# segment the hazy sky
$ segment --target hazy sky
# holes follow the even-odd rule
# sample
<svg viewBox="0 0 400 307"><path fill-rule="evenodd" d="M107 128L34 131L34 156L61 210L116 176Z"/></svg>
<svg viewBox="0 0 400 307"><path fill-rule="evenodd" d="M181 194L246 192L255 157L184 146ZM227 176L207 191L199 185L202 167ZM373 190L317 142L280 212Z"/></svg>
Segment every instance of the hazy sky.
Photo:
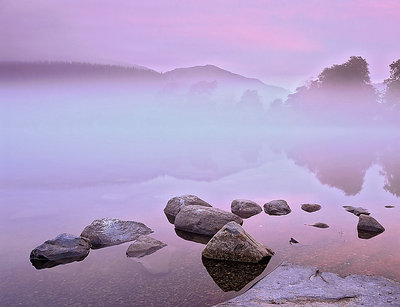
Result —
<svg viewBox="0 0 400 307"><path fill-rule="evenodd" d="M211 64L251 77L256 77L266 82L292 87L319 73L323 67L342 62L352 55L362 55L368 59L373 79L380 81L388 76L388 64L400 57L400 1L394 0L312 0L308 1L258 0L181 0L147 0L141 1L123 0L0 0L0 60L66 60L121 64L140 64L162 72L178 67Z"/></svg>

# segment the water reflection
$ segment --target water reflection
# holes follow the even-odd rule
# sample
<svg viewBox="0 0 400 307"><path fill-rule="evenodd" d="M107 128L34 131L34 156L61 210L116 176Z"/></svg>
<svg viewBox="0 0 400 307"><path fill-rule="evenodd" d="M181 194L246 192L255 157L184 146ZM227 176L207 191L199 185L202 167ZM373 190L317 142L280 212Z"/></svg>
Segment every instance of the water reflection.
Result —
<svg viewBox="0 0 400 307"><path fill-rule="evenodd" d="M86 254L85 256L75 257L63 259L56 260L40 259L35 259L31 258L30 261L33 266L38 270L51 268L55 267L59 265L64 265L69 263L83 261L87 256Z"/></svg>
<svg viewBox="0 0 400 307"><path fill-rule="evenodd" d="M271 257L266 257L262 262L258 263L247 263L234 261L218 260L210 259L202 257L202 261L207 271L214 281L224 292L233 291L239 291L252 281L264 271L270 261Z"/></svg>
<svg viewBox="0 0 400 307"><path fill-rule="evenodd" d="M175 232L177 236L187 241L190 241L202 244L207 244L210 240L213 237L211 236L204 235L188 232L181 230L175 228Z"/></svg>
<svg viewBox="0 0 400 307"><path fill-rule="evenodd" d="M379 235L384 232L369 232L361 230L358 230L358 238L363 239L370 239Z"/></svg>

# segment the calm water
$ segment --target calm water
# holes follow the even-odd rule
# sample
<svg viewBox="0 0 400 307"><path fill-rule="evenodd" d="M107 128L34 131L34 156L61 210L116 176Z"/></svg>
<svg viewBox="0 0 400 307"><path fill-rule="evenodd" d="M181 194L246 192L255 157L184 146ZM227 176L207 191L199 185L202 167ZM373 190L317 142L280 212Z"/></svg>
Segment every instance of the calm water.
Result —
<svg viewBox="0 0 400 307"><path fill-rule="evenodd" d="M104 306L116 305L143 306L204 306L224 301L241 293L284 261L315 266L344 275L351 274L381 275L400 281L399 199L400 191L400 151L399 132L391 128L298 128L296 124L280 126L270 125L263 113L232 109L224 105L186 105L163 103L162 95L155 100L143 93L82 91L78 88L50 90L46 88L25 86L0 91L1 117L1 166L0 277L1 306L81 305ZM222 291L200 259L203 244L185 240L178 236L162 212L169 198L185 194L195 194L217 207L229 211L232 199L247 198L262 204L273 199L286 199L293 210L288 216L274 217L262 213L244 221L245 230L276 253L262 273L240 291ZM129 243L92 251L85 260L38 271L29 263L29 253L33 248L63 232L78 234L96 218L111 217L142 222L154 230L153 237L167 243L167 247L139 260L124 256ZM363 206L386 228L385 232L369 240L357 238L357 217L345 211L343 205ZM310 215L299 208L301 203L320 203L323 209ZM327 223L331 228L321 229L305 226L317 222ZM290 237L296 238L301 244L289 245ZM385 205L395 205L389 210Z"/></svg>

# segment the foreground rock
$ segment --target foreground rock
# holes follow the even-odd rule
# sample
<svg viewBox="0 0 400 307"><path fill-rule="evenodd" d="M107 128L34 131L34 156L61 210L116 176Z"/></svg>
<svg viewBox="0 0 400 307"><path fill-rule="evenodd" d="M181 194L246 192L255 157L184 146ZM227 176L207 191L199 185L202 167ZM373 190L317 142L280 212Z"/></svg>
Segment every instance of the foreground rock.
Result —
<svg viewBox="0 0 400 307"><path fill-rule="evenodd" d="M322 208L321 207L319 204L302 204L301 207L302 210L307 212L310 213L318 211Z"/></svg>
<svg viewBox="0 0 400 307"><path fill-rule="evenodd" d="M202 257L202 261L204 266L209 274L217 285L225 292L232 291L239 291L242 289L262 273L263 273L269 262L270 258L266 258L265 260L258 263L251 263L232 261L210 259Z"/></svg>
<svg viewBox="0 0 400 307"><path fill-rule="evenodd" d="M290 207L289 206L285 200L274 200L264 204L264 210L266 214L277 216L286 215L290 213L291 211Z"/></svg>
<svg viewBox="0 0 400 307"><path fill-rule="evenodd" d="M131 257L140 258L149 255L166 246L168 245L164 243L151 237L144 235L139 237L136 241L129 246L126 252L127 257Z"/></svg>
<svg viewBox="0 0 400 307"><path fill-rule="evenodd" d="M244 306L248 307L263 306L353 306L399 306L400 302L400 283L382 277L353 275L343 278L336 274L323 272L318 274L317 268L299 266L288 264L283 264L260 281L248 291L241 295L217 306Z"/></svg>
<svg viewBox="0 0 400 307"><path fill-rule="evenodd" d="M175 228L185 231L199 234L208 235L213 235L217 233L225 224L231 221L234 221L239 224L243 224L243 220L238 216L232 213L221 210L216 208L200 206L184 206L177 215L175 221Z"/></svg>
<svg viewBox="0 0 400 307"><path fill-rule="evenodd" d="M175 197L169 200L165 208L164 207L164 212L168 219L170 223L174 223L176 215L177 215L183 206L195 205L200 206L208 207L212 207L211 205L194 195L185 195L181 196Z"/></svg>
<svg viewBox="0 0 400 307"><path fill-rule="evenodd" d="M231 206L231 212L241 217L242 218L248 218L255 215L259 214L262 210L261 206L260 206L256 203L250 200L238 199L232 201Z"/></svg>
<svg viewBox="0 0 400 307"><path fill-rule="evenodd" d="M271 257L274 253L266 247L258 242L247 233L244 230L240 225L235 222L229 222L221 230L220 229L208 243L202 252L202 256L206 258L221 260L228 260L232 261L256 263L267 257Z"/></svg>
<svg viewBox="0 0 400 307"><path fill-rule="evenodd" d="M345 210L351 213L352 213L357 216L364 215L370 215L370 214L367 209L360 207L347 206L343 206L344 209L345 207Z"/></svg>
<svg viewBox="0 0 400 307"><path fill-rule="evenodd" d="M112 219L104 218L102 219L93 221L91 225L87 226L82 232L81 236L89 239L92 245L92 248L99 248L116 245L127 242L137 239L140 235L144 235L152 233L153 231L142 223L137 222L133 221L123 221L119 219Z"/></svg>
<svg viewBox="0 0 400 307"><path fill-rule="evenodd" d="M372 237L385 231L385 228L376 220L372 217L367 215L360 215L359 217L359 221L357 227L359 234L361 233L361 236L359 235L360 238L365 238L367 239ZM372 236L368 236L368 233L372 234Z"/></svg>
<svg viewBox="0 0 400 307"><path fill-rule="evenodd" d="M59 235L54 239L46 241L41 245L32 250L30 256L31 263L38 269L48 268L67 263L83 260L89 253L91 245L90 241L88 239L65 233Z"/></svg>

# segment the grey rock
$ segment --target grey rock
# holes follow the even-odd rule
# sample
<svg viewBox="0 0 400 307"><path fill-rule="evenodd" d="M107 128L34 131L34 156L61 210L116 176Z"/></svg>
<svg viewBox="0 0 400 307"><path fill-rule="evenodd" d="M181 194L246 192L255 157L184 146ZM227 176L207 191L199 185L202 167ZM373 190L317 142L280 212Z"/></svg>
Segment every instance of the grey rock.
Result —
<svg viewBox="0 0 400 307"><path fill-rule="evenodd" d="M343 206L344 209L345 207L345 210L351 213L352 213L357 216L364 215L370 215L370 214L367 209L360 207L347 206Z"/></svg>
<svg viewBox="0 0 400 307"><path fill-rule="evenodd" d="M221 210L216 208L195 205L191 206L184 206L177 215L175 221L175 228L185 231L199 234L208 235L213 235L217 233L225 224L231 221L235 221L239 224L243 224L243 220L238 216L232 213Z"/></svg>
<svg viewBox="0 0 400 307"><path fill-rule="evenodd" d="M184 195L182 196L178 196L173 198L168 201L166 207L164 208L164 212L168 219L170 223L174 223L176 215L177 215L183 206L195 205L208 207L212 207L211 205L198 197L194 195Z"/></svg>
<svg viewBox="0 0 400 307"><path fill-rule="evenodd" d="M395 206L391 205L386 205L383 207L388 208L395 208Z"/></svg>
<svg viewBox="0 0 400 307"><path fill-rule="evenodd" d="M244 306L248 307L265 306L360 306L399 306L400 302L400 283L382 277L353 275L343 278L336 274L332 273L318 271L317 268L300 266L284 263L267 276L260 281L248 291L241 295L228 301L217 305L218 306Z"/></svg>
<svg viewBox="0 0 400 307"><path fill-rule="evenodd" d="M278 216L290 214L291 210L289 206L285 200L274 200L264 204L264 210L266 214Z"/></svg>
<svg viewBox="0 0 400 307"><path fill-rule="evenodd" d="M378 234L383 232L386 230L385 229L377 220L370 216L363 214L359 216L359 221L357 226L357 230L360 232L374 233Z"/></svg>
<svg viewBox="0 0 400 307"><path fill-rule="evenodd" d="M241 199L237 199L232 201L231 206L231 212L241 217L242 218L248 218L255 215L259 214L262 210L261 206L260 206L256 203L250 200Z"/></svg>
<svg viewBox="0 0 400 307"><path fill-rule="evenodd" d="M311 225L309 225L305 224L308 226L310 226L318 228L329 228L329 225L328 225L324 223L318 222Z"/></svg>
<svg viewBox="0 0 400 307"><path fill-rule="evenodd" d="M116 245L127 242L132 241L136 239L141 235L149 234L153 232L152 230L142 223L137 222L133 221L123 221L119 219L114 219L105 218L93 221L89 226L85 227L81 235L81 236L89 239L92 245L92 248L99 248Z"/></svg>
<svg viewBox="0 0 400 307"><path fill-rule="evenodd" d="M318 204L302 204L301 207L301 209L309 213L311 213L317 211L321 209L321 206Z"/></svg>
<svg viewBox="0 0 400 307"><path fill-rule="evenodd" d="M130 257L140 258L149 255L166 246L168 245L164 243L151 237L144 235L142 236L141 236L127 248L126 254L129 258Z"/></svg>
<svg viewBox="0 0 400 307"><path fill-rule="evenodd" d="M59 235L54 239L45 241L45 242L31 251L30 255L30 259L33 265L38 269L53 267L60 264L70 263L70 262L83 260L89 253L91 245L90 241L88 239L65 233Z"/></svg>
<svg viewBox="0 0 400 307"><path fill-rule="evenodd" d="M202 252L202 256L206 258L221 260L228 260L232 261L256 263L267 257L270 257L275 253L258 242L247 233L244 230L240 225L233 221L228 223L219 230L208 243Z"/></svg>

